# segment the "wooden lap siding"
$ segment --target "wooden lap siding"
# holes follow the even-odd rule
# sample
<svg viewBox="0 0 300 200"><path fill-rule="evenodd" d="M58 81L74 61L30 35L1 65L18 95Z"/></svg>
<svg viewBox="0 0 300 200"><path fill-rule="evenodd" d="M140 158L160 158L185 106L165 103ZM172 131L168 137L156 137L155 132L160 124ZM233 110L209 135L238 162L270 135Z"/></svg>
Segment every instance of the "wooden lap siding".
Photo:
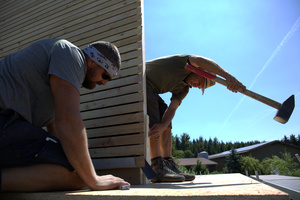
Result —
<svg viewBox="0 0 300 200"><path fill-rule="evenodd" d="M92 1L78 0L74 1L68 0L56 1L52 0L42 1L37 0L27 1L18 1L9 0L1 1L0 16L0 58L26 47L36 41L49 38L65 38L82 49L92 42L102 40L111 42L119 48L122 60L122 67L118 75L105 86L98 86L93 90L81 89L81 99L80 110L87 131L90 154L97 170L119 168L138 168L144 166L145 152L145 133L147 121L145 107L145 73L143 51L142 1L136 0L98 0Z"/></svg>

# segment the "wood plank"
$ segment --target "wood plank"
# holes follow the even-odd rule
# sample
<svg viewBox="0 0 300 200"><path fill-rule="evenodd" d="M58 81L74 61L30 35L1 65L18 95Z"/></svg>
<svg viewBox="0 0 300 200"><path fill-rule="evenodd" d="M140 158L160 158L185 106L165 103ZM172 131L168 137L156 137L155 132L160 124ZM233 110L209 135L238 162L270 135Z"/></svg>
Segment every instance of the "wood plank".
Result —
<svg viewBox="0 0 300 200"><path fill-rule="evenodd" d="M18 21L24 20L21 18L28 18L32 12L32 14L37 13L37 9L39 9L42 7L44 7L50 3L55 2L51 0L42 2L38 1L34 1L30 0L32 1L21 1L17 3L13 2L15 1L10 1L7 6L3 6L3 4L1 1L0 18L3 20L4 24L3 28L11 24L16 23L16 26L18 26ZM13 25L12 27L9 28L13 28Z"/></svg>
<svg viewBox="0 0 300 200"><path fill-rule="evenodd" d="M138 35L134 35L127 38L123 38L120 40L115 41L114 44L115 45L119 48L123 47L124 46L138 42L142 42L142 35L140 34Z"/></svg>
<svg viewBox="0 0 300 200"><path fill-rule="evenodd" d="M140 156L136 157L129 157L111 158L104 158L92 159L93 164L95 168L95 170L108 169L114 169L119 168L119 169L139 167L144 167L145 157L143 156Z"/></svg>
<svg viewBox="0 0 300 200"><path fill-rule="evenodd" d="M138 21L133 23L127 24L123 26L113 30L110 30L106 32L99 34L98 33L101 29L102 28L98 28L79 35L76 33L69 33L65 35L60 35L53 36L55 35L50 35L46 32L45 31L45 35L41 34L35 36L31 36L30 39L24 39L24 41L20 41L17 43L12 43L8 46L3 47L5 48L0 48L1 57L13 53L22 49L26 47L32 43L33 41L37 41L42 39L53 38L67 38L71 43L74 40L82 40L86 38L89 38L93 36L96 36L97 40L99 40L99 38L103 38L114 35L123 34L123 31L127 31L129 30L138 28L140 26L140 22ZM125 60L127 59L134 58L132 57L123 57L125 58L121 58ZM93 40L89 40L89 44L91 41Z"/></svg>
<svg viewBox="0 0 300 200"><path fill-rule="evenodd" d="M71 8L75 5L75 6L81 3L80 2L64 1L58 1L50 2L44 1L39 4L36 6L29 9L28 11L20 13L16 19L11 22L11 25L8 26L3 29L3 34L7 35L2 39L6 39L9 43L9 41L13 41L18 38L24 36L26 37L29 33L42 31L44 29L37 29L37 27L44 26L48 27L46 26L48 25L48 21L50 22L52 18L58 17L57 14L61 15L64 13L63 10L68 10L68 7ZM11 33L8 36L7 33ZM18 40L23 39L22 37ZM24 32L24 35L21 34ZM51 15L48 14L51 13Z"/></svg>
<svg viewBox="0 0 300 200"><path fill-rule="evenodd" d="M142 73L143 72L143 68L142 63L140 65L129 68L121 68L120 72L116 77L115 75L114 79L117 79L122 77L125 77L133 75Z"/></svg>
<svg viewBox="0 0 300 200"><path fill-rule="evenodd" d="M85 127L88 128L104 127L109 126L125 124L141 122L145 121L144 120L144 116L142 112L138 113L130 114L127 114L119 116L115 116L103 118L94 119L90 120L85 120L84 123Z"/></svg>
<svg viewBox="0 0 300 200"><path fill-rule="evenodd" d="M89 139L95 137L101 137L118 135L122 135L136 133L140 133L144 132L144 127L143 123L134 123L132 124L121 125L115 126L107 127L88 129L86 129L87 135Z"/></svg>
<svg viewBox="0 0 300 200"><path fill-rule="evenodd" d="M82 49L84 48L93 41L103 40L104 41L108 41L114 43L121 40L125 39L132 36L141 35L142 27L136 27L138 28L128 30L124 30L123 32L112 35L109 35L105 37L100 37L97 35L93 35L87 38L82 38L76 37L71 39L67 39L69 40L75 44L80 48Z"/></svg>
<svg viewBox="0 0 300 200"><path fill-rule="evenodd" d="M89 149L90 154L91 158L103 158L112 157L131 156L139 156L144 155L144 145L131 145L133 146L129 146L113 147L101 148Z"/></svg>
<svg viewBox="0 0 300 200"><path fill-rule="evenodd" d="M82 14L81 15L82 11L87 10L91 13L93 9L97 9L97 3L99 6L99 2L94 2L80 1L55 1L54 4L49 4L46 6L44 6L44 12L37 12L37 16L32 14L26 17L26 22L30 19L32 23L26 23L21 20L17 21L15 27L12 27L8 30L12 32L18 31L21 27L23 31L33 30L34 31L38 31L44 28L38 26L43 22L43 27L51 31L56 31L52 28L62 28L62 25L75 20L80 20L82 16L80 15L86 16L86 13ZM111 1L108 1L108 5L104 2L101 3L101 8L107 6L109 7L111 5ZM38 16L39 20L35 20ZM63 26L67 29L69 27ZM77 23L77 25L81 23ZM67 4L67 6L64 5ZM48 14L51 13L51 15ZM53 32L48 32L51 33Z"/></svg>
<svg viewBox="0 0 300 200"><path fill-rule="evenodd" d="M35 41L40 40L46 33L46 35L50 35L51 33L51 38L71 38L71 35L79 35L84 32L85 33L90 32L95 29L97 24L101 24L99 22L101 17L103 17L102 12L100 16L95 17L98 21L98 23L95 24L95 23L89 26L86 24L90 22L85 22L84 21L82 29L77 23L76 26L73 26L68 28L64 25L57 26L57 23L48 20L40 26L39 25L35 26L37 30L33 31L35 30L30 29L31 32L35 31L34 32L34 34L31 34L31 41ZM13 44L5 48L0 45L0 47L4 52L9 51L16 48L21 45L22 46L28 45L32 42L26 41L27 35L22 32L21 35L15 37L17 38L11 37L7 39L9 40L15 40L20 41L16 44ZM52 23L56 28L53 27L51 28L49 23ZM62 31L54 30L58 28L62 29ZM123 9L126 11L127 6L121 9ZM48 29L45 33L45 31L44 27ZM63 19L65 19L65 16L63 16ZM98 28L102 29L102 26ZM88 37L86 34L84 37ZM108 14L111 15L110 11Z"/></svg>
<svg viewBox="0 0 300 200"><path fill-rule="evenodd" d="M92 19L86 22L84 27L80 28L77 26L73 26L68 28L67 31L71 33L75 32L79 35L84 32L84 33L89 32L98 28L100 28L98 32L99 35L103 32L107 32L108 30L112 30L124 25L141 19L141 9L135 6L139 4L131 4L131 5L123 7L122 8L106 14L102 14L96 18L92 18ZM66 34L66 30L62 30L60 31L56 31L54 35L66 35L66 38L70 36Z"/></svg>
<svg viewBox="0 0 300 200"><path fill-rule="evenodd" d="M103 117L118 115L126 114L143 111L143 102L139 102L135 103L129 104L113 107L112 107L101 109L92 110L84 112L81 112L81 116L83 120L85 120Z"/></svg>
<svg viewBox="0 0 300 200"><path fill-rule="evenodd" d="M123 78L123 77L119 79L114 79L106 84L105 86L97 86L92 90L87 89L85 88L81 88L80 90L80 94L84 94L91 93L103 90L107 90L110 89L124 86L138 83L142 81L143 77L143 75L142 74L138 74L136 75L130 76Z"/></svg>
<svg viewBox="0 0 300 200"><path fill-rule="evenodd" d="M135 58L141 57L143 52L142 53L142 49L140 50L132 51L127 53L121 54L121 59L123 60L127 60Z"/></svg>
<svg viewBox="0 0 300 200"><path fill-rule="evenodd" d="M122 87L116 88L108 90L100 91L94 93L90 93L85 95L81 95L80 99L80 103L82 104L88 102L97 100L106 99L109 95L109 97L113 97L120 96L137 92L141 92L143 88L142 87L143 85L139 83L135 84L129 85Z"/></svg>
<svg viewBox="0 0 300 200"><path fill-rule="evenodd" d="M126 68L138 65L143 64L143 57L141 56L133 59L127 60L122 60L122 69L126 69ZM142 51L141 53L143 53Z"/></svg>
<svg viewBox="0 0 300 200"><path fill-rule="evenodd" d="M91 110L108 107L114 106L131 103L143 101L143 94L141 93L133 93L135 94L130 94L117 97L113 98L106 99L90 102L81 104L80 106L80 110L82 111L87 110Z"/></svg>
<svg viewBox="0 0 300 200"><path fill-rule="evenodd" d="M10 12L13 10L19 11L18 9L22 8L23 6L25 10L26 8L27 10L26 5L27 4L29 3L25 1L20 2L17 4L12 1L14 0L2 0L1 2L0 13L0 19L6 20L5 19L6 16L4 11L5 11L9 12L7 14L9 18L10 16L9 14L13 15L14 14ZM37 0L32 0L32 3L37 2Z"/></svg>
<svg viewBox="0 0 300 200"><path fill-rule="evenodd" d="M97 148L108 147L119 146L130 145L143 144L144 142L144 134L136 134L132 135L128 135L112 137L100 138L96 138L90 139L88 140L88 144L89 148Z"/></svg>
<svg viewBox="0 0 300 200"><path fill-rule="evenodd" d="M132 44L131 44L121 47L118 48L120 53L122 54L137 50L140 50L142 48L142 44L141 42L137 42Z"/></svg>
<svg viewBox="0 0 300 200"><path fill-rule="evenodd" d="M77 32L74 32L58 36L55 37L58 37L67 38L70 40L82 40L87 37L89 37L96 36L98 39L99 41L99 38L105 38L110 37L114 35L121 34L125 31L131 30L140 27L141 22L137 21L129 24L127 24L123 26L121 26L112 30L109 30L105 32L100 33L102 28L100 27L94 29L88 30L82 34L77 34Z"/></svg>

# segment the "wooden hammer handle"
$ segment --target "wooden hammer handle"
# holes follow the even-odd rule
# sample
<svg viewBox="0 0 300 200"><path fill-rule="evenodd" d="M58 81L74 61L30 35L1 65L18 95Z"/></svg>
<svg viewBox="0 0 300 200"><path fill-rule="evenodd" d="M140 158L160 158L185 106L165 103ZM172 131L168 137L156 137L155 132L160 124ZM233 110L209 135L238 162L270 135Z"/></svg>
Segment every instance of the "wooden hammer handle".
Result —
<svg viewBox="0 0 300 200"><path fill-rule="evenodd" d="M246 89L243 91L240 87L238 91L239 92L247 96L259 101L268 105L278 110L280 109L282 104L271 99L256 93ZM218 83L227 87L228 86L227 82L223 79L218 77L203 70L198 68L191 65L187 65L185 68L188 70L193 72L202 76Z"/></svg>

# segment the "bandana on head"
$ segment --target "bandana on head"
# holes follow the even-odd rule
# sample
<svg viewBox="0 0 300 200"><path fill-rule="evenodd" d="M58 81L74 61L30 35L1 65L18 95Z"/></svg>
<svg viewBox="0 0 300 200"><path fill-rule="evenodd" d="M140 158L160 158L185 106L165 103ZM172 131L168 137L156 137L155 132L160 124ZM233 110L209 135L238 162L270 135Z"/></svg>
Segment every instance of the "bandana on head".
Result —
<svg viewBox="0 0 300 200"><path fill-rule="evenodd" d="M118 72L118 68L115 66L101 53L93 46L92 45L88 45L84 50L85 53L94 61L102 67L112 76L116 76Z"/></svg>

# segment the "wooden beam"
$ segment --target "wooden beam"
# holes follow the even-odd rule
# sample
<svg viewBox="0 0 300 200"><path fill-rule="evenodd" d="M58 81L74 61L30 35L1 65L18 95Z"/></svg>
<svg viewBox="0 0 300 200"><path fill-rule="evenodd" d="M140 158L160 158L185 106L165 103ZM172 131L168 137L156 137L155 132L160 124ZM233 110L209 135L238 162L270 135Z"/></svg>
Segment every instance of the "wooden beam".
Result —
<svg viewBox="0 0 300 200"><path fill-rule="evenodd" d="M119 170L126 168L133 168L140 167L144 167L144 164L145 160L144 156L141 156L137 157L129 157L111 158L106 158L96 159L92 159L93 164L95 168L95 170L110 169L118 169L119 167Z"/></svg>
<svg viewBox="0 0 300 200"><path fill-rule="evenodd" d="M139 156L144 155L144 145L132 145L130 146L112 147L103 148L99 148L89 149L90 154L92 158L104 158L111 157L130 156Z"/></svg>
<svg viewBox="0 0 300 200"><path fill-rule="evenodd" d="M130 145L143 144L144 142L144 134L134 134L132 135L126 135L113 137L97 138L93 138L88 140L89 149L90 148L94 148L109 147L126 145Z"/></svg>
<svg viewBox="0 0 300 200"><path fill-rule="evenodd" d="M127 104L118 106L101 109L92 110L85 112L81 112L81 116L83 120L110 116L127 114L129 113L142 112L143 110L143 102L137 102L135 103Z"/></svg>
<svg viewBox="0 0 300 200"><path fill-rule="evenodd" d="M143 113L135 113L131 114L127 114L118 116L115 116L103 118L89 120L85 120L84 123L86 128L92 128L109 126L125 124L141 122L143 122L144 118Z"/></svg>
<svg viewBox="0 0 300 200"><path fill-rule="evenodd" d="M136 133L143 133L144 131L144 127L143 123L133 123L131 124L119 125L107 127L94 128L90 129L88 127L86 130L88 138L101 137L119 135L131 134Z"/></svg>

